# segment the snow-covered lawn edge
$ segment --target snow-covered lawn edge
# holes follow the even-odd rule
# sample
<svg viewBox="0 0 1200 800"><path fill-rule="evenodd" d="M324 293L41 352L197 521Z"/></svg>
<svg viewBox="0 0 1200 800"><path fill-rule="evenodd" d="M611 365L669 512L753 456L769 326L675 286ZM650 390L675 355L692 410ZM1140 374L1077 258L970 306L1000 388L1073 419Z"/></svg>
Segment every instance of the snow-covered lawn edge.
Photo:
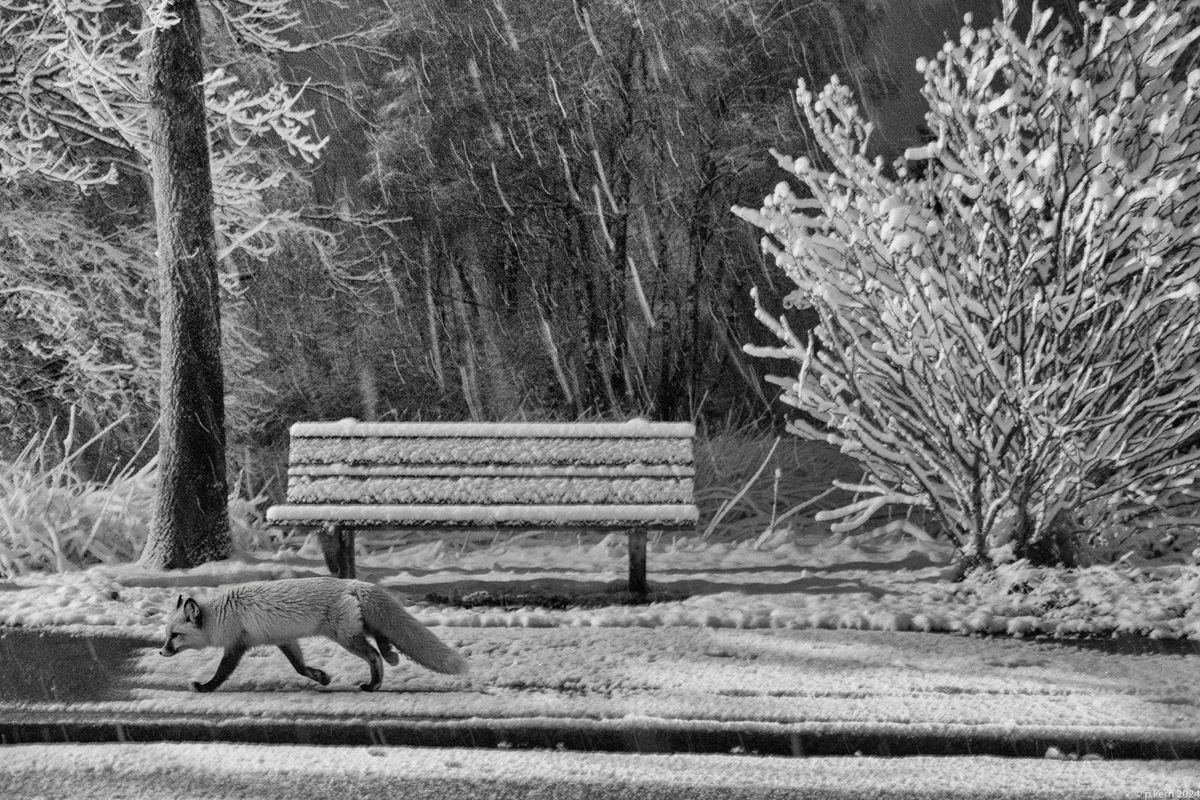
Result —
<svg viewBox="0 0 1200 800"><path fill-rule="evenodd" d="M1200 640L1200 566L1179 563L1155 566L1124 563L1067 570L1032 567L1023 562L1001 566L990 576L957 582L948 547L898 530L882 536L807 538L776 531L752 542L722 543L686 536L659 537L650 543L648 556L650 585L686 599L636 606L617 604L592 608L492 607L465 608L432 602L426 597L482 590L498 596L506 593L579 595L622 584L627 567L626 537L611 533L594 542L572 534L507 539L484 547L455 546L453 538L438 537L414 544L368 550L359 556L360 575L402 594L412 610L427 624L455 627L669 627L884 630L1064 637L1125 636ZM0 582L0 626L104 625L157 634L177 595L245 581L327 574L314 539L265 557L246 556L182 571L154 572L135 565L99 566L78 572L27 575Z"/></svg>
<svg viewBox="0 0 1200 800"><path fill-rule="evenodd" d="M882 630L1067 637L1132 635L1154 638L1200 640L1200 567L1184 565L1157 567L1107 566L1073 570L1039 569L1018 564L1001 567L990 579L954 583L929 570L884 572L852 569L791 574L778 590L770 591L770 577L761 573L746 574L746 580L760 582L752 591L712 591L671 602L569 609L475 607L468 609L430 603L422 598L432 576L401 573L376 575L381 584L406 596L410 607L425 624L459 627L674 627ZM263 562L230 561L173 573L151 573L132 567L98 567L75 573L27 576L0 583L0 625L30 627L90 624L158 631L178 593L203 592L218 584L323 574L324 570ZM512 574L512 580L546 580L550 574ZM454 581L454 575L441 575L442 583Z"/></svg>

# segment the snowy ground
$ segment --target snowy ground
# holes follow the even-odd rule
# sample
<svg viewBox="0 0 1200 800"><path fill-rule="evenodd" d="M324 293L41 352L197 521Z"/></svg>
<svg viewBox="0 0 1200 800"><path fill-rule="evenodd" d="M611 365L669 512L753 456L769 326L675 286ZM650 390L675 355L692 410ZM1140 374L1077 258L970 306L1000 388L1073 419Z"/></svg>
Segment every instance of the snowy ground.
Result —
<svg viewBox="0 0 1200 800"><path fill-rule="evenodd" d="M1200 789L1193 762L1072 762L995 758L825 759L785 760L754 757L498 751L447 749L300 747L296 746L250 747L225 744L9 746L5 751L5 766L0 772L0 794L6 797L51 797L151 799L246 798L404 797L408 800L443 800L447 798L598 800L655 797L664 800L749 800L823 798L1091 798L1189 797Z"/></svg>
<svg viewBox="0 0 1200 800"><path fill-rule="evenodd" d="M686 599L648 605L550 610L529 607L465 609L422 601L426 593L470 590L588 592L619 581L626 564L622 537L549 541L544 537L471 545L432 541L360 557L361 573L407 594L414 612L469 658L473 673L466 679L438 676L405 663L388 671L380 694L359 693L365 665L321 639L304 644L309 660L334 676L324 689L296 675L276 650L257 650L213 696L188 693L188 680L210 676L219 654L212 651L162 658L156 654L162 623L177 594L225 583L323 572L311 543L277 557L231 561L180 573L152 573L135 567L101 568L66 575L21 577L0 585L0 642L0 722L201 719L207 725L344 725L382 736L397 719L488 730L494 743L503 743L502 728L557 731L583 746L618 733L736 732L826 743L831 736L873 736L875 741L988 740L995 752L1007 743L1056 742L1080 756L1111 743L1154 743L1156 754L1200 741L1200 647L1196 641L1152 642L1195 635L1200 613L1200 570L1194 567L1110 568L1059 575L1012 567L984 587L950 582L948 552L904 534L807 542L783 536L737 547L664 537L649 548L651 583L696 594ZM1072 631L1141 635L1076 639L1062 635ZM1023 636L960 635L992 631Z"/></svg>

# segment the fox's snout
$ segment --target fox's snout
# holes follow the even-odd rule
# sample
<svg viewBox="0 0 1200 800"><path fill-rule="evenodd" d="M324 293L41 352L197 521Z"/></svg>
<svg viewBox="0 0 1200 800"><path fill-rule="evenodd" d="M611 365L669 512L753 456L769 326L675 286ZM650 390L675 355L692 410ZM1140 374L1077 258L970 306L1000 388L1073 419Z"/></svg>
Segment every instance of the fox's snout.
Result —
<svg viewBox="0 0 1200 800"><path fill-rule="evenodd" d="M169 657L174 655L178 652L169 641L162 646L162 647L159 651L160 656Z"/></svg>

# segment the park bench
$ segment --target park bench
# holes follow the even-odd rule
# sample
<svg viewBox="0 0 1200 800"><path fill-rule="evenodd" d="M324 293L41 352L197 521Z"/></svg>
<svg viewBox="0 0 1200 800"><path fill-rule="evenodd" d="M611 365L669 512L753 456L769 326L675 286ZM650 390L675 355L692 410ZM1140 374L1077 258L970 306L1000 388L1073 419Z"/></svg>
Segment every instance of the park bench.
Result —
<svg viewBox="0 0 1200 800"><path fill-rule="evenodd" d="M354 536L356 529L416 530L612 530L629 532L629 591L638 597L646 594L646 532L694 529L697 519L694 492L693 426L686 423L658 423L638 420L622 423L375 423L350 419L333 422L298 422L291 427L287 503L268 508L267 521L280 526L318 528L323 554L332 575L355 577Z"/></svg>

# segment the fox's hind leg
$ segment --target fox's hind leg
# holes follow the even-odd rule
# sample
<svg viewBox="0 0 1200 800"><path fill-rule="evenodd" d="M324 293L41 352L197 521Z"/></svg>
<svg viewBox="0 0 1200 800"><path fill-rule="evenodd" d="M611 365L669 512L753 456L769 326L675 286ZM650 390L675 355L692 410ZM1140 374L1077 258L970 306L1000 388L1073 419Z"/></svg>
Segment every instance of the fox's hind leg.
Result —
<svg viewBox="0 0 1200 800"><path fill-rule="evenodd" d="M399 662L399 656L395 644L385 636L372 632L381 657L389 664L395 667Z"/></svg>
<svg viewBox="0 0 1200 800"><path fill-rule="evenodd" d="M359 633L351 636L339 638L335 640L343 648L367 662L370 667L370 683L361 684L359 688L365 691L375 691L382 684L383 666L383 661L378 651L368 641L365 634Z"/></svg>
<svg viewBox="0 0 1200 800"><path fill-rule="evenodd" d="M386 632L382 631L377 623L385 622L405 613L385 590L365 584L356 584L352 592L358 603L359 619L366 634L373 638L381 656L387 663L394 666L399 663L399 655L395 644Z"/></svg>
<svg viewBox="0 0 1200 800"><path fill-rule="evenodd" d="M327 685L331 682L329 675L322 670L307 666L304 661L301 649L297 641L290 641L278 646L295 670L300 674L322 685Z"/></svg>

